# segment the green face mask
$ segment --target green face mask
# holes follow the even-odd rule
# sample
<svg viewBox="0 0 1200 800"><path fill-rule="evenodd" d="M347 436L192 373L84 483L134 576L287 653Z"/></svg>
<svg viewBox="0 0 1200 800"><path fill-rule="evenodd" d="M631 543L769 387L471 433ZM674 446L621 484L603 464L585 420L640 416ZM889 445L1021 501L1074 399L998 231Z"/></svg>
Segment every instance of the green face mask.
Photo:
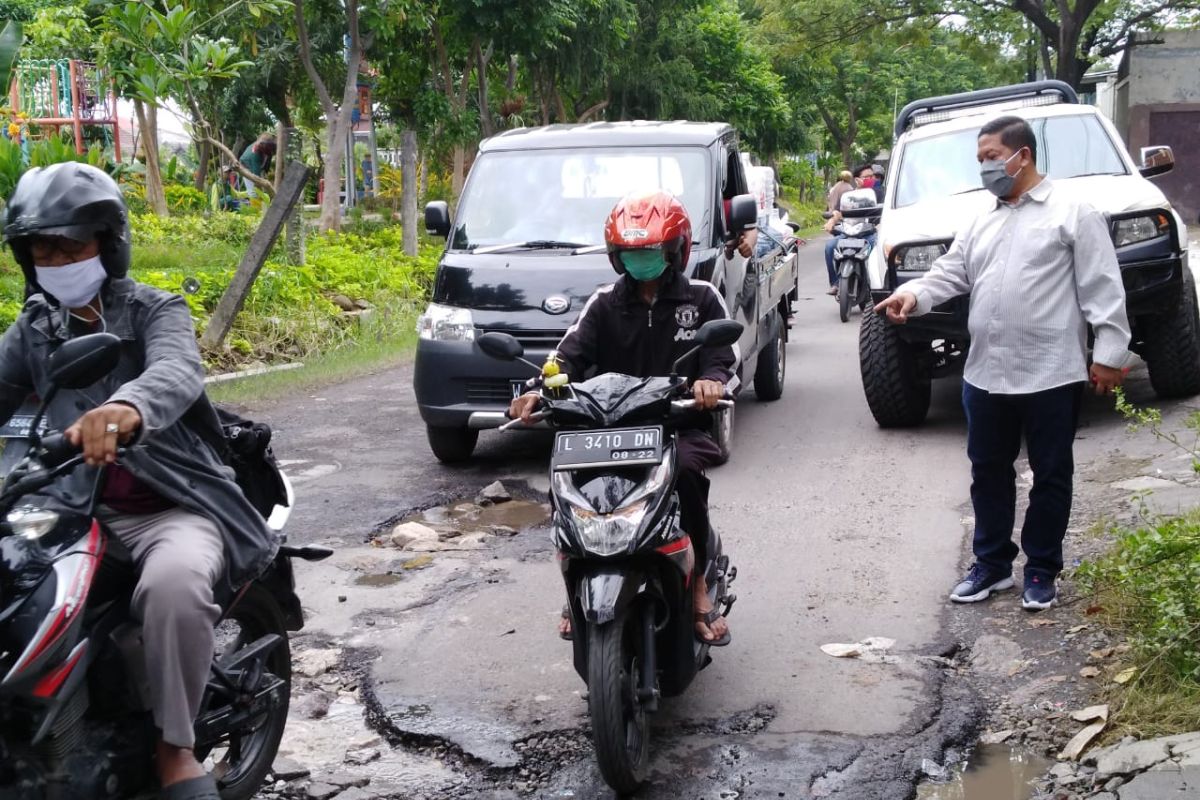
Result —
<svg viewBox="0 0 1200 800"><path fill-rule="evenodd" d="M666 267L666 263L662 250L646 249L622 251L620 257L622 263L631 277L639 281L647 281L656 279L662 275Z"/></svg>

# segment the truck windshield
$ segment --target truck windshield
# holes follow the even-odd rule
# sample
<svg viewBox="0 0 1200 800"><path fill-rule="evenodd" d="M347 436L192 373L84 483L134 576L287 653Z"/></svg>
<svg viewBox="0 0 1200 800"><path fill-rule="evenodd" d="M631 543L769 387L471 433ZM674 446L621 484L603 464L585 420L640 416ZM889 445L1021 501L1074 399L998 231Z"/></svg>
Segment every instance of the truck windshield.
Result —
<svg viewBox="0 0 1200 800"><path fill-rule="evenodd" d="M484 153L474 164L461 199L450 247L460 250L533 242L563 242L585 247L604 245L604 221L619 199L630 193L661 189L673 193L686 207L693 225L693 240L700 241L708 226L710 203L708 153L704 148L684 147L673 149L639 148L612 149L586 148Z"/></svg>
<svg viewBox="0 0 1200 800"><path fill-rule="evenodd" d="M900 208L930 199L982 190L977 155L978 129L969 129L911 142L905 146L897 178L894 207ZM1056 179L1062 179L1101 174L1128 174L1126 166L1110 137L1097 119L1090 114L1043 118L1031 120L1038 146L1037 161L1039 171Z"/></svg>

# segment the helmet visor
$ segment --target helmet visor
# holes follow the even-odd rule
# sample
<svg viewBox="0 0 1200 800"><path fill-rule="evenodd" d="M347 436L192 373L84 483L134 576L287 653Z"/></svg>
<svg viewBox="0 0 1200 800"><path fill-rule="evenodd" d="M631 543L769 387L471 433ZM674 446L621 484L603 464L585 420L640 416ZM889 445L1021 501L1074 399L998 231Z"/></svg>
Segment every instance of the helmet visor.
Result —
<svg viewBox="0 0 1200 800"><path fill-rule="evenodd" d="M623 250L619 254L622 263L629 275L639 281L653 280L661 276L666 267L665 255L661 249L647 249Z"/></svg>

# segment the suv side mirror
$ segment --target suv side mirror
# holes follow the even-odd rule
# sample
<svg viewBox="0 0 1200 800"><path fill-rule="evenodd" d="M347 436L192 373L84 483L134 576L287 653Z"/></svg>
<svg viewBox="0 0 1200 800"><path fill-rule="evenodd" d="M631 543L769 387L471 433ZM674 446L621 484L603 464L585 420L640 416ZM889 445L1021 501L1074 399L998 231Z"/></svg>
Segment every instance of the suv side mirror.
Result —
<svg viewBox="0 0 1200 800"><path fill-rule="evenodd" d="M83 389L95 383L115 369L120 359L121 342L117 336L107 333L97 333L71 339L62 345L50 356L47 373L56 388Z"/></svg>
<svg viewBox="0 0 1200 800"><path fill-rule="evenodd" d="M694 340L698 346L708 348L734 345L739 340L744 329L744 325L734 320L724 319L722 320L710 320L700 327Z"/></svg>
<svg viewBox="0 0 1200 800"><path fill-rule="evenodd" d="M424 214L426 230L429 235L434 235L445 238L449 235L451 224L448 203L444 201L431 201L425 206Z"/></svg>
<svg viewBox="0 0 1200 800"><path fill-rule="evenodd" d="M1140 153L1142 164L1139 171L1142 176L1148 178L1167 173L1173 169L1175 162L1172 148L1168 146L1142 147Z"/></svg>
<svg viewBox="0 0 1200 800"><path fill-rule="evenodd" d="M732 197L730 204L730 212L728 222L730 232L735 235L755 226L758 218L757 209L757 203L753 195L745 194Z"/></svg>
<svg viewBox="0 0 1200 800"><path fill-rule="evenodd" d="M523 356L523 347L518 340L508 334L497 332L488 332L478 337L476 341L482 351L491 358L504 361L513 361Z"/></svg>

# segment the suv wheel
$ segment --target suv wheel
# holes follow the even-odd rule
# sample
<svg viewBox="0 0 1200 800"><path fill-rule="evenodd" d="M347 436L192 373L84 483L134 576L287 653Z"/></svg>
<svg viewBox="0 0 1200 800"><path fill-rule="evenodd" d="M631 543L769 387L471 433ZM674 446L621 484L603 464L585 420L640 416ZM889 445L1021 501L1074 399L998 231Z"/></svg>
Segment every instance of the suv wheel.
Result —
<svg viewBox="0 0 1200 800"><path fill-rule="evenodd" d="M1200 315L1198 317L1196 290L1193 276L1185 263L1183 288L1174 308L1163 314L1142 318L1144 346L1143 356L1147 364L1151 384L1157 395L1162 398L1185 397L1200 394Z"/></svg>
<svg viewBox="0 0 1200 800"><path fill-rule="evenodd" d="M921 374L915 348L901 339L898 330L881 315L867 312L863 317L860 329L860 365L864 392L871 411L878 424L883 428L916 426L925 420L930 403L931 377Z"/></svg>
<svg viewBox="0 0 1200 800"><path fill-rule="evenodd" d="M456 463L465 461L470 458L478 440L478 430L465 427L439 427L427 425L427 436L430 447L436 458L443 463Z"/></svg>

